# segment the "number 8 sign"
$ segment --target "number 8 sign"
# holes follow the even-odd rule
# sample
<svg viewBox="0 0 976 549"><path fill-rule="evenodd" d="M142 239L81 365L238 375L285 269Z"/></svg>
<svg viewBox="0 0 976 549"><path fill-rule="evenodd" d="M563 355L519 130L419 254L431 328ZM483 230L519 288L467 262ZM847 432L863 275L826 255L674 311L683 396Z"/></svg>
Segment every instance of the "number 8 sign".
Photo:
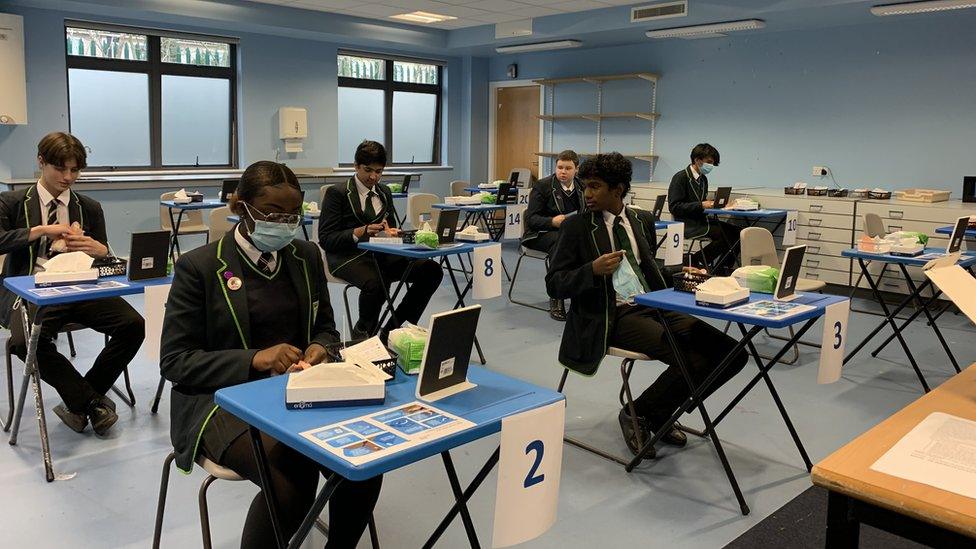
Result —
<svg viewBox="0 0 976 549"><path fill-rule="evenodd" d="M501 295L501 244L494 243L489 245L476 247L473 252L474 278L472 290L472 297L477 300L497 297Z"/></svg>
<svg viewBox="0 0 976 549"><path fill-rule="evenodd" d="M498 482L496 493L495 518L492 547L505 547L529 541L547 531L555 523L560 481L565 413L565 401L560 402L504 418L502 424Z"/></svg>

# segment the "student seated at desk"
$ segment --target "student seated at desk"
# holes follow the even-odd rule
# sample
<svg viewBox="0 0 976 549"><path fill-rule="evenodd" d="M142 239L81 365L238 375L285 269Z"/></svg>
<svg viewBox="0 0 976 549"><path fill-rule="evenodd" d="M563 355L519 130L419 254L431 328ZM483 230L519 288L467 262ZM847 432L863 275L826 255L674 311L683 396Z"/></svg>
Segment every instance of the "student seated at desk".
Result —
<svg viewBox="0 0 976 549"><path fill-rule="evenodd" d="M90 422L96 435L104 435L118 420L114 402L105 395L138 351L144 339L144 319L123 298L110 298L45 307L36 355L40 378L55 388L63 401L53 410L71 430L82 433ZM56 241L63 239L56 247L68 252L81 251L95 258L108 256L109 252L103 212L99 202L70 190L86 165L86 149L78 139L68 133L56 132L43 137L38 146L38 162L41 174L36 186L0 193L0 254L6 254L2 277L29 275L43 271L45 263L57 253L52 247ZM67 324L79 324L109 336L109 340L84 376L56 348L53 337ZM11 310L17 296L0 286L0 321L11 330L11 351L23 361L27 352L21 312ZM75 222L81 227L81 234L70 228Z"/></svg>
<svg viewBox="0 0 976 549"><path fill-rule="evenodd" d="M586 211L582 195L582 186L576 178L579 164L579 157L573 150L564 150L557 156L555 173L536 182L533 186L529 196L529 202L524 215L527 225L521 244L527 248L551 254L558 239L560 226L567 217ZM550 315L554 320L565 321L564 300L550 299Z"/></svg>
<svg viewBox="0 0 976 549"><path fill-rule="evenodd" d="M283 164L263 160L251 165L244 173L230 207L242 220L218 241L184 254L176 263L174 280L167 302L162 334L160 369L164 377L172 382L171 437L179 469L190 472L198 453L259 485L260 478L246 424L214 404L214 393L220 388L294 371L326 360L325 345L338 341L321 254L314 244L295 238L301 226L302 193L295 174ZM330 472L296 451L262 434L278 505L278 515L286 540L295 532L314 501L319 475ZM342 481L330 504L330 530L327 547L355 547L367 523L380 491L381 477L361 482ZM263 491L250 504L240 546L246 548L277 547Z"/></svg>
<svg viewBox="0 0 976 549"><path fill-rule="evenodd" d="M675 174L671 181L667 195L669 210L675 221L685 222L685 238L708 238L711 243L691 256L692 264L707 269L706 260L715 262L728 251L738 240L741 227L724 221L717 220L706 215L703 210L713 208L713 201L708 199L708 176L720 162L720 155L716 148L706 143L695 145L692 151L690 165ZM731 264L734 268L735 258L730 255L727 264L713 266L719 274Z"/></svg>
<svg viewBox="0 0 976 549"><path fill-rule="evenodd" d="M379 316L386 299L381 280L389 288L390 283L403 277L412 260L396 256L362 251L357 246L359 242L365 242L384 230L391 236L398 236L397 218L390 189L379 181L388 159L384 146L374 141L362 141L355 153L355 174L346 182L333 185L325 193L319 225L319 242L324 251L332 274L359 288L359 317L353 329L353 339L377 333ZM443 276L441 268L435 261L415 259L407 281L409 287L395 312L396 319L391 318L379 333L384 340L389 332L403 322L417 323ZM377 264L382 271L382 278L376 268Z"/></svg>
<svg viewBox="0 0 976 549"><path fill-rule="evenodd" d="M631 163L617 152L598 155L583 162L580 172L588 212L566 219L560 230L560 238L552 256L546 282L550 295L571 301L559 351L559 363L583 375L594 375L609 346L641 353L667 364L668 368L634 401L643 440L647 440L689 396L690 392L654 310L632 304L632 296L638 293L669 287L651 252L655 239L654 220L650 212L625 207L623 198L630 190L632 171ZM705 322L688 315L666 311L662 314L683 346L687 366L696 383L703 381L735 345L736 341ZM625 407L619 414L619 422L629 449L636 455L639 449L628 411ZM742 352L703 396L707 396L743 368L747 357ZM661 439L668 444L683 446L687 437L677 429L673 429ZM626 260L634 274L631 278L614 274Z"/></svg>

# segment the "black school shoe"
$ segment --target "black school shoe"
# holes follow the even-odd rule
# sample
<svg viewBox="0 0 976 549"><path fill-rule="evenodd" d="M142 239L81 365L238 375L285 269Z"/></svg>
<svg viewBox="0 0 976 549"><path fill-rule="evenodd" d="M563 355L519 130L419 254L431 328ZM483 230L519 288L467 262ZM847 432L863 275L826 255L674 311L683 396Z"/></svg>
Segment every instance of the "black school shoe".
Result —
<svg viewBox="0 0 976 549"><path fill-rule="evenodd" d="M61 420L64 424L77 433L83 433L88 424L88 417L84 414L80 414L72 412L62 403L54 407L53 411Z"/></svg>
<svg viewBox="0 0 976 549"><path fill-rule="evenodd" d="M555 299L550 299L550 303L549 314L551 318L557 321L564 322L566 319L566 314L563 300Z"/></svg>
<svg viewBox="0 0 976 549"><path fill-rule="evenodd" d="M118 420L118 415L107 405L99 399L95 398L89 406L88 412L88 416L92 425L93 429L97 435L101 436L105 435L108 431Z"/></svg>
<svg viewBox="0 0 976 549"><path fill-rule="evenodd" d="M626 411L626 409L621 409L618 415L618 419L625 442L633 455L637 456L641 448L631 417ZM645 442L651 438L650 432L647 428L646 421L642 418L637 418L637 424L640 431L640 440ZM656 450L652 446L645 455L643 459L654 459L656 456Z"/></svg>
<svg viewBox="0 0 976 549"><path fill-rule="evenodd" d="M116 412L116 405L114 401L106 395L99 395L95 397L98 401L104 404L110 409L114 412Z"/></svg>

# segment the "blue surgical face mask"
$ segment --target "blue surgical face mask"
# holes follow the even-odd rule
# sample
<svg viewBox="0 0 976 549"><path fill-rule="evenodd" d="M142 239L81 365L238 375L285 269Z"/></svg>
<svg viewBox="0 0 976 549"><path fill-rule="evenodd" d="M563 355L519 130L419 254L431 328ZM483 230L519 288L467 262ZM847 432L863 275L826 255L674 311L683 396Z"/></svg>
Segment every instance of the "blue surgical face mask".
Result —
<svg viewBox="0 0 976 549"><path fill-rule="evenodd" d="M703 163L699 169L699 172L703 175L707 175L711 172L712 172L715 166L713 164L707 163Z"/></svg>
<svg viewBox="0 0 976 549"><path fill-rule="evenodd" d="M297 237L297 233L301 226L300 223L289 223L265 221L254 219L253 209L249 205L245 204L251 217L254 222L254 228L250 233L250 237L255 246L262 252L272 252L280 250Z"/></svg>
<svg viewBox="0 0 976 549"><path fill-rule="evenodd" d="M631 266L630 262L625 257L614 272L612 276L612 281L615 292L626 301L631 302L636 295L642 294L644 290L639 279Z"/></svg>

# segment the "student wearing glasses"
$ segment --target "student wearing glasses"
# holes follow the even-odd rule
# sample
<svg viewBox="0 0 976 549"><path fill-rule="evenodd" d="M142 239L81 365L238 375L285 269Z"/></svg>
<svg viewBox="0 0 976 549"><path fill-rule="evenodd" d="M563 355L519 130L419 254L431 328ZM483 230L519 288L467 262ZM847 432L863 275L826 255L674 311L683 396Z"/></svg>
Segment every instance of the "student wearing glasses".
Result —
<svg viewBox="0 0 976 549"><path fill-rule="evenodd" d="M571 300L558 357L560 364L584 375L595 374L609 346L641 353L667 364L668 368L634 402L642 440L649 440L690 395L690 391L666 339L657 314L649 308L633 304L634 295L669 287L668 281L655 261L652 245L655 241L654 216L649 212L626 207L622 198L630 191L632 172L631 163L617 152L597 155L585 161L580 170L587 212L567 219L562 225L546 278L548 292L557 298ZM736 341L704 321L685 314L664 311L663 316L683 348L686 364L695 383L701 383L736 345ZM618 417L626 445L636 455L639 450L638 440L627 408L622 408ZM709 395L745 366L747 355L743 352L736 356L702 398ZM664 443L679 446L686 445L686 435L673 427L661 438ZM653 449L647 457L656 457Z"/></svg>
<svg viewBox="0 0 976 549"><path fill-rule="evenodd" d="M319 243L324 251L332 274L359 288L359 317L353 329L353 338L357 339L378 333L384 341L390 331L405 321L416 324L442 279L443 273L439 264L428 259L412 260L397 256L360 250L357 245L382 232L398 237L397 218L390 189L380 181L388 157L382 144L374 141L363 141L357 148L354 158L355 174L347 181L328 188L324 196L319 224ZM412 263L407 280L408 287L402 300L395 310L395 318L391 318L384 327L377 326L381 310L391 283L404 277Z"/></svg>
<svg viewBox="0 0 976 549"><path fill-rule="evenodd" d="M301 226L302 193L295 174L283 164L263 161L250 165L244 173L230 207L242 219L224 238L182 255L176 264L174 280L167 303L162 334L160 367L162 375L172 383L171 434L178 468L188 473L199 454L260 485L260 478L246 424L214 404L214 394L218 389L258 379L295 372L326 360L326 345L338 341L322 259L317 246L295 237ZM296 531L315 498L319 476L332 473L296 451L262 434L279 511L278 515L286 540ZM367 524L380 491L381 476L361 482L343 481L330 501L330 532L326 548L355 547ZM252 499L242 534L241 546L248 549L277 546L263 491Z"/></svg>

